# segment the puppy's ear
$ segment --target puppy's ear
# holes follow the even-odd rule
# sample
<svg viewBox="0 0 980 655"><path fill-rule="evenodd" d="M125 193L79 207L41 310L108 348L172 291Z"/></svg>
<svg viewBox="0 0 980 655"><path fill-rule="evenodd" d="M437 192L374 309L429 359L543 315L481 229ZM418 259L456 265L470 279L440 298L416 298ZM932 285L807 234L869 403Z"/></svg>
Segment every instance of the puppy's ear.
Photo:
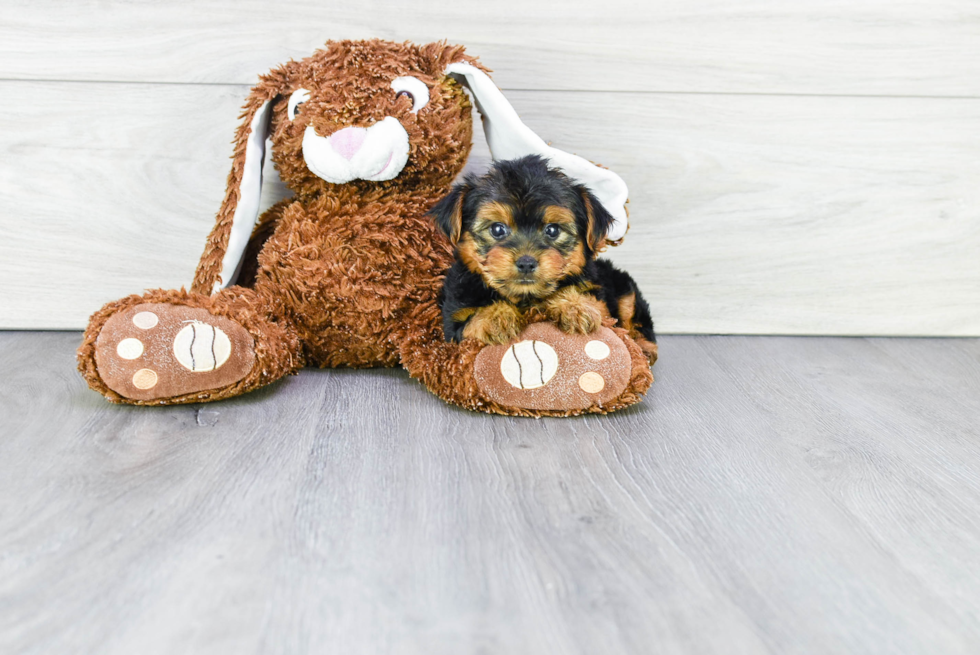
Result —
<svg viewBox="0 0 980 655"><path fill-rule="evenodd" d="M438 228L449 240L453 246L457 245L462 233L462 213L465 196L472 188L469 183L465 182L454 185L450 193L429 210L427 214L433 217Z"/></svg>
<svg viewBox="0 0 980 655"><path fill-rule="evenodd" d="M585 233L588 246L593 253L601 252L605 248L607 235L615 221L613 217L597 199L594 195L583 186L577 186L582 199L585 218Z"/></svg>

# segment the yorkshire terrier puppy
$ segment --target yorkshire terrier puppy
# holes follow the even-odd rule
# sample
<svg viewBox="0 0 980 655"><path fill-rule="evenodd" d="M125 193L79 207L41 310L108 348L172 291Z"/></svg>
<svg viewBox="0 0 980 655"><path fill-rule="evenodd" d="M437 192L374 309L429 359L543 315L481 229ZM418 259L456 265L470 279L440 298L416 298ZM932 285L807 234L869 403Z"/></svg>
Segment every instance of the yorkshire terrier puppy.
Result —
<svg viewBox="0 0 980 655"><path fill-rule="evenodd" d="M532 308L539 309L565 333L588 334L600 328L605 317L613 317L641 347L652 364L656 360L657 346L649 308L632 277L596 255L605 248L605 235L613 219L586 187L575 183L558 170L550 169L545 159L534 155L514 160L497 162L484 177L468 176L428 212L454 246L457 260L447 273L439 300L446 339L455 342L469 337L487 344L506 344L516 338L526 326L525 313Z"/></svg>

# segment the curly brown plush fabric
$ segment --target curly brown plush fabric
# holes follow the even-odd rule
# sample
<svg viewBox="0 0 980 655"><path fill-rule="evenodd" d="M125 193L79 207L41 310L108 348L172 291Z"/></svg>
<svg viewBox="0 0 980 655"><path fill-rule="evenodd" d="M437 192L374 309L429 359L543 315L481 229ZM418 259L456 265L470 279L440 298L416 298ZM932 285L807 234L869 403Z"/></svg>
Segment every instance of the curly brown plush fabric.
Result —
<svg viewBox="0 0 980 655"><path fill-rule="evenodd" d="M534 410L498 405L487 398L473 378L473 363L482 346L476 342L446 343L436 299L444 271L454 262L451 246L426 215L464 166L472 141L471 105L461 86L443 72L450 63L461 61L480 66L459 47L440 43L419 45L371 40L331 42L306 60L288 62L261 78L246 102L236 137L228 188L198 266L191 290L154 290L107 304L92 316L78 353L79 369L89 385L112 402L157 405L209 401L235 396L272 382L307 365L339 367L403 366L437 395L454 404L480 411L531 416L612 411L637 402L652 382L648 360L624 330L614 329L629 351L634 366L626 390L611 402L579 410ZM179 307L200 308L241 325L253 339L254 365L243 378L219 388L148 399L133 399L108 386L96 363L125 353L117 341L123 337L138 341L143 328L125 325L131 334L99 340L103 328L112 316L147 303L174 308L172 321L181 322ZM349 126L368 127L393 116L409 135L408 161L394 180L375 182L357 179L341 184L329 183L312 172L303 157L304 130L312 125L318 135L329 135ZM267 103L271 103L272 161L294 197L275 204L257 222L235 285L216 291L241 191L248 139L255 114ZM410 100L393 92L392 79L412 75L429 87L429 103L415 114ZM289 96L300 87L311 92L292 121L287 112Z"/></svg>

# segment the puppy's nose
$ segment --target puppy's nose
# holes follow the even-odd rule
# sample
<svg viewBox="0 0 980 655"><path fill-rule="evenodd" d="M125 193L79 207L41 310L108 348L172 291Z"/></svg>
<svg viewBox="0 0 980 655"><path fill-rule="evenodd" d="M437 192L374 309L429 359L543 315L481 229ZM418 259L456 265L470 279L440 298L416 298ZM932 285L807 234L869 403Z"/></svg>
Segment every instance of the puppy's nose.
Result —
<svg viewBox="0 0 980 655"><path fill-rule="evenodd" d="M521 274L526 275L534 272L538 266L538 262L534 257L527 255L523 255L517 259L515 263L518 270Z"/></svg>
<svg viewBox="0 0 980 655"><path fill-rule="evenodd" d="M336 132L330 137L329 142L332 149L349 161L357 153L367 136L367 128L347 127Z"/></svg>

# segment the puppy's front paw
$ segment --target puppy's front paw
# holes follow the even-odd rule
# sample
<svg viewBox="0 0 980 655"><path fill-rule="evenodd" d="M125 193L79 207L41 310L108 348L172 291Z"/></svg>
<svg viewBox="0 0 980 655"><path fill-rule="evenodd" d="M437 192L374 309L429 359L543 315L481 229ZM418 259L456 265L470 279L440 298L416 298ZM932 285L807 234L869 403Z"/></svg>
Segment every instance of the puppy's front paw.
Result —
<svg viewBox="0 0 980 655"><path fill-rule="evenodd" d="M464 338L472 338L489 345L500 344L506 344L515 339L521 332L526 325L523 316L515 306L507 302L499 301L491 305L479 308L469 321L463 331Z"/></svg>
<svg viewBox="0 0 980 655"><path fill-rule="evenodd" d="M545 303L545 311L549 318L556 323L561 330L569 334L591 334L601 327L603 316L602 305L597 299L574 290L569 290L557 294Z"/></svg>

